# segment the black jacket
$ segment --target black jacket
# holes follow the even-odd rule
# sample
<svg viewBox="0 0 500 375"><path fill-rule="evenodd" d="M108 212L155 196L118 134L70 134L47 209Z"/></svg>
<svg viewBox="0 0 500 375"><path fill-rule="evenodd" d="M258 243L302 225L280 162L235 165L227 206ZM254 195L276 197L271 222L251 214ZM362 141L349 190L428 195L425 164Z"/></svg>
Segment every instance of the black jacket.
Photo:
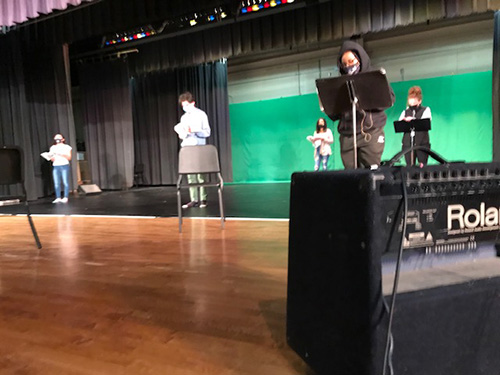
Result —
<svg viewBox="0 0 500 375"><path fill-rule="evenodd" d="M370 111L357 111L356 116L357 129L357 134L361 133L361 131L368 132L371 130L384 127L386 123L387 117L384 110L372 110ZM366 72L374 70L371 65L371 60L367 53L361 45L353 41L346 41L343 44L339 52L337 63L339 71L342 75L347 74L342 63L342 55L348 51L352 51L357 57L360 63L360 69L359 73ZM347 112L341 115L338 127L339 133L343 135L352 135L352 112ZM395 95L391 87L391 95L394 104Z"/></svg>

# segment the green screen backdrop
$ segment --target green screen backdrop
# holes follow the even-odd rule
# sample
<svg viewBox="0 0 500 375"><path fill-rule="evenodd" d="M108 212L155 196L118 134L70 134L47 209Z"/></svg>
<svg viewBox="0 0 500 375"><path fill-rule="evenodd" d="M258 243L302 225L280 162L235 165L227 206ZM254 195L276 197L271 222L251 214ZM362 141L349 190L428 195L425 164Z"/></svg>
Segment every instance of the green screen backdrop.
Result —
<svg viewBox="0 0 500 375"><path fill-rule="evenodd" d="M305 139L314 132L316 122L319 117L327 117L320 111L316 93L299 96L230 105L234 183L290 181L291 173L297 171L314 170L313 145ZM393 121L398 120L401 113L406 107L407 92L410 87L416 85L421 86L423 93L423 105L432 108L432 129L430 133L431 148L449 160L462 160L468 162L488 162L492 160L492 72L487 72L477 73L401 82L391 84L396 96L395 105L386 111L388 119L385 129L386 144L382 160L388 160L401 149L402 135L394 132ZM327 118L328 127L334 132L333 154L329 162L329 169L344 169L340 158L337 125Z"/></svg>

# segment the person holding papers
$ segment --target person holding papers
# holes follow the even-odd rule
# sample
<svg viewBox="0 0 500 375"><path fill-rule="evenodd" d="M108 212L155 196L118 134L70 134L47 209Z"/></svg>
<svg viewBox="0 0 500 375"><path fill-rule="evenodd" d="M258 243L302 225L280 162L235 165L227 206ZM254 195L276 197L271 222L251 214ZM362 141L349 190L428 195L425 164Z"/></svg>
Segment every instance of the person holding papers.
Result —
<svg viewBox="0 0 500 375"><path fill-rule="evenodd" d="M45 153L41 155L49 158L53 166L53 179L56 198L52 203L68 203L69 187L70 161L72 157L72 147L66 144L63 135L57 134L53 138L54 142L50 149L48 154ZM61 199L61 181L65 193Z"/></svg>

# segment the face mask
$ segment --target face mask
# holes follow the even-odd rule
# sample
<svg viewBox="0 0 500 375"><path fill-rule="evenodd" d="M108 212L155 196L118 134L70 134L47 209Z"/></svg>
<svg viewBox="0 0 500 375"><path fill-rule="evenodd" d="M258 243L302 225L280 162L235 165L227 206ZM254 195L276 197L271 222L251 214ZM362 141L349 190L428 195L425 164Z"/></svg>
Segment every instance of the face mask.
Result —
<svg viewBox="0 0 500 375"><path fill-rule="evenodd" d="M355 65L348 66L343 69L346 71L347 75L353 75L359 73L360 69L360 64L353 64Z"/></svg>
<svg viewBox="0 0 500 375"><path fill-rule="evenodd" d="M61 143L62 141L62 139L55 139L54 141L57 143Z"/></svg>
<svg viewBox="0 0 500 375"><path fill-rule="evenodd" d="M187 113L193 112L192 111L192 110L194 106L192 104L188 104L183 106L183 110Z"/></svg>
<svg viewBox="0 0 500 375"><path fill-rule="evenodd" d="M409 110L410 109L414 111L416 111L419 107L419 105L414 105L416 106L409 106Z"/></svg>

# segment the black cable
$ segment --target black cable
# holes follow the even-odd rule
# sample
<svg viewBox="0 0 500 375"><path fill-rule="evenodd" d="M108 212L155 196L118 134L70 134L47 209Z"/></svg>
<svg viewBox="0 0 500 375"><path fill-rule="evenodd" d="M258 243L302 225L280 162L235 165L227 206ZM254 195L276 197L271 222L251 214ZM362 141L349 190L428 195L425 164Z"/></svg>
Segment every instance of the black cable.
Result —
<svg viewBox="0 0 500 375"><path fill-rule="evenodd" d="M392 336L392 324L394 313L397 292L399 281L400 272L404 241L407 223L408 205L408 200L406 187L403 170L400 170L403 199L403 225L401 238L396 267L393 287L391 304L389 312L389 318L387 332L385 349L384 354L383 375L386 375L387 364L388 362L391 370L391 374L393 373L392 362L393 343Z"/></svg>

